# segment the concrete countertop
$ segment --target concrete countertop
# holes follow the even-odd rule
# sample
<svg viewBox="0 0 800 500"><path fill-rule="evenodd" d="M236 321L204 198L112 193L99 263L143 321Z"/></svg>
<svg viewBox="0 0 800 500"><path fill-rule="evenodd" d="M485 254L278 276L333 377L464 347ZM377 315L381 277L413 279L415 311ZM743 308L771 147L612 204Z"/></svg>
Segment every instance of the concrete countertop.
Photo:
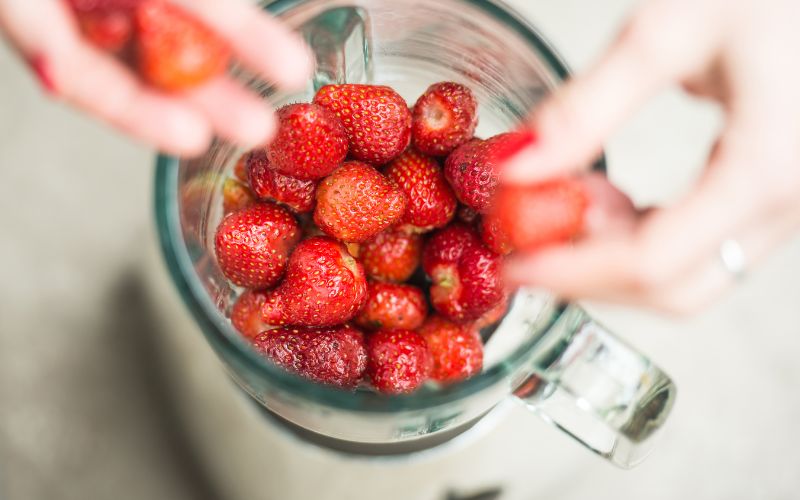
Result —
<svg viewBox="0 0 800 500"><path fill-rule="evenodd" d="M0 224L0 499L199 499L220 497L180 437L180 422L168 411L163 386L152 367L156 336L164 325L148 306L152 301L144 276L160 275L163 294L174 296L156 257L151 218L151 185L153 152L44 97L6 45L0 48ZM793 499L800 484L800 362L800 240L787 245L714 308L691 320L673 321L637 311L588 305L604 323L647 353L670 372L680 388L677 405L656 453L642 466L630 472L617 471L574 446L575 477L544 494L543 499L634 498ZM616 136L608 148L611 178L642 203L670 200L695 176L720 121L716 110L675 93L661 95ZM538 25L576 70L585 67L606 43L633 2L629 0L519 0L512 3ZM360 488L364 498L406 498L376 478L365 477ZM496 452L514 440L514 425L526 425L514 416L497 440ZM508 459L508 474L528 474L534 483L537 469ZM330 483L325 499L347 491L347 482ZM281 498L303 498L311 492L298 487ZM524 487L516 486L508 498L531 498ZM553 442L572 446L554 433ZM176 315L185 315L176 299ZM482 484L466 482L479 491Z"/></svg>

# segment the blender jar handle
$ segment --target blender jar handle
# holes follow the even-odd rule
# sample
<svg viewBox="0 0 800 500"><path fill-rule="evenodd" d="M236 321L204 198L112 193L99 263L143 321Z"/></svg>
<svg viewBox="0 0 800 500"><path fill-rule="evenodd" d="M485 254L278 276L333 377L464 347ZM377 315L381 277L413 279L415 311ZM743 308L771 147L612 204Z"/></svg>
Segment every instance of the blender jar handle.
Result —
<svg viewBox="0 0 800 500"><path fill-rule="evenodd" d="M580 308L569 304L556 323L548 330L537 344L534 374L516 387L515 395L530 409L567 433L591 450L623 468L631 468L643 460L652 448L653 434L662 426L672 407L677 389L671 379L649 360L597 323Z"/></svg>

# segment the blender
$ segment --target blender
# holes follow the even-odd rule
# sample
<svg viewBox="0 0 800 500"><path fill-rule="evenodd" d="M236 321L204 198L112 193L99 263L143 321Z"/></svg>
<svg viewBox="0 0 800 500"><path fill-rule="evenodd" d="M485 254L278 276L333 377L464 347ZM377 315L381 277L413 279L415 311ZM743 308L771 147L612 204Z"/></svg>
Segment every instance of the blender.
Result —
<svg viewBox="0 0 800 500"><path fill-rule="evenodd" d="M453 452L502 425L510 406L524 406L595 453L624 468L634 466L646 457L675 400L675 386L663 371L589 317L578 305L562 303L545 291L523 289L516 293L507 314L486 337L484 370L469 380L444 387L424 387L413 394L391 397L364 390L346 392L311 382L284 371L256 354L230 325L226 315L238 292L223 277L214 260L213 232L221 217L221 186L242 152L232 145L218 140L206 154L193 160L159 156L156 174L156 215L162 252L174 282L197 327L190 331L175 331L165 343L169 368L180 373L174 377L176 398L182 400L186 420L202 418L203 408L225 403L240 424L269 427L297 442L354 460L405 460ZM274 105L311 100L317 88L330 83L369 83L393 86L409 103L436 81L455 81L471 87L479 103L477 137L487 137L512 129L537 103L569 75L565 65L539 33L509 7L495 0L277 0L264 8L301 33L317 58L317 69L304 92L285 94L239 69L233 71ZM213 371L214 383L185 354L191 352L210 358L207 342L225 369ZM246 440L242 445L258 455L258 442Z"/></svg>

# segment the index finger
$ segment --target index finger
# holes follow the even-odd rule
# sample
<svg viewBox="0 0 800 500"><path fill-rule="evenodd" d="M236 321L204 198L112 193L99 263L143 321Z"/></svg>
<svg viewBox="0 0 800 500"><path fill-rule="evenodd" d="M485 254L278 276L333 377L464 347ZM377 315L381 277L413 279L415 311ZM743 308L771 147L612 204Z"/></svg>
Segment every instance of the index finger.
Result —
<svg viewBox="0 0 800 500"><path fill-rule="evenodd" d="M531 183L544 178L588 168L599 155L606 140L638 108L664 86L702 67L712 56L718 37L713 24L706 23L708 13L690 3L660 0L646 3L642 11L634 16L605 55L586 74L577 76L539 105L526 125L536 131L536 141L524 148L506 162L501 173L503 181L511 183Z"/></svg>

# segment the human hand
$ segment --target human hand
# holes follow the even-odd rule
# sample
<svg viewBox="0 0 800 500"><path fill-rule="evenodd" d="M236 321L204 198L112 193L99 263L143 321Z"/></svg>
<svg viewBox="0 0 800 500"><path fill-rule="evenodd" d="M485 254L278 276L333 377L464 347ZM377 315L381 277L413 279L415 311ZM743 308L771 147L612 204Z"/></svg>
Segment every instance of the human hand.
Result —
<svg viewBox="0 0 800 500"><path fill-rule="evenodd" d="M266 102L227 76L219 76L200 86L177 94L164 93L144 84L124 65L85 40L68 5L63 1L0 0L0 30L27 61L49 93L111 124L124 132L166 152L181 155L195 155L203 152L215 134L249 148L267 142L276 129L276 121ZM235 57L265 79L285 88L301 87L313 68L313 58L301 40L287 28L244 0L170 0L195 15L230 44Z"/></svg>
<svg viewBox="0 0 800 500"><path fill-rule="evenodd" d="M606 54L585 75L579 75L536 109L528 124L535 133L536 141L523 148L506 163L500 177L507 183L531 183L547 177L586 169L600 153L604 142L643 103L668 85L679 84L689 93L719 102L726 113L726 124L708 160L703 176L689 194L672 206L618 215L637 218L625 231L596 231L572 246L556 246L508 262L507 275L517 283L545 287L566 298L588 298L637 305L675 313L691 313L709 304L732 284L736 276L720 264L723 241L729 258L745 257L748 265L755 264L800 227L800 67L792 50L800 45L800 5L794 0L652 0L641 5Z"/></svg>

